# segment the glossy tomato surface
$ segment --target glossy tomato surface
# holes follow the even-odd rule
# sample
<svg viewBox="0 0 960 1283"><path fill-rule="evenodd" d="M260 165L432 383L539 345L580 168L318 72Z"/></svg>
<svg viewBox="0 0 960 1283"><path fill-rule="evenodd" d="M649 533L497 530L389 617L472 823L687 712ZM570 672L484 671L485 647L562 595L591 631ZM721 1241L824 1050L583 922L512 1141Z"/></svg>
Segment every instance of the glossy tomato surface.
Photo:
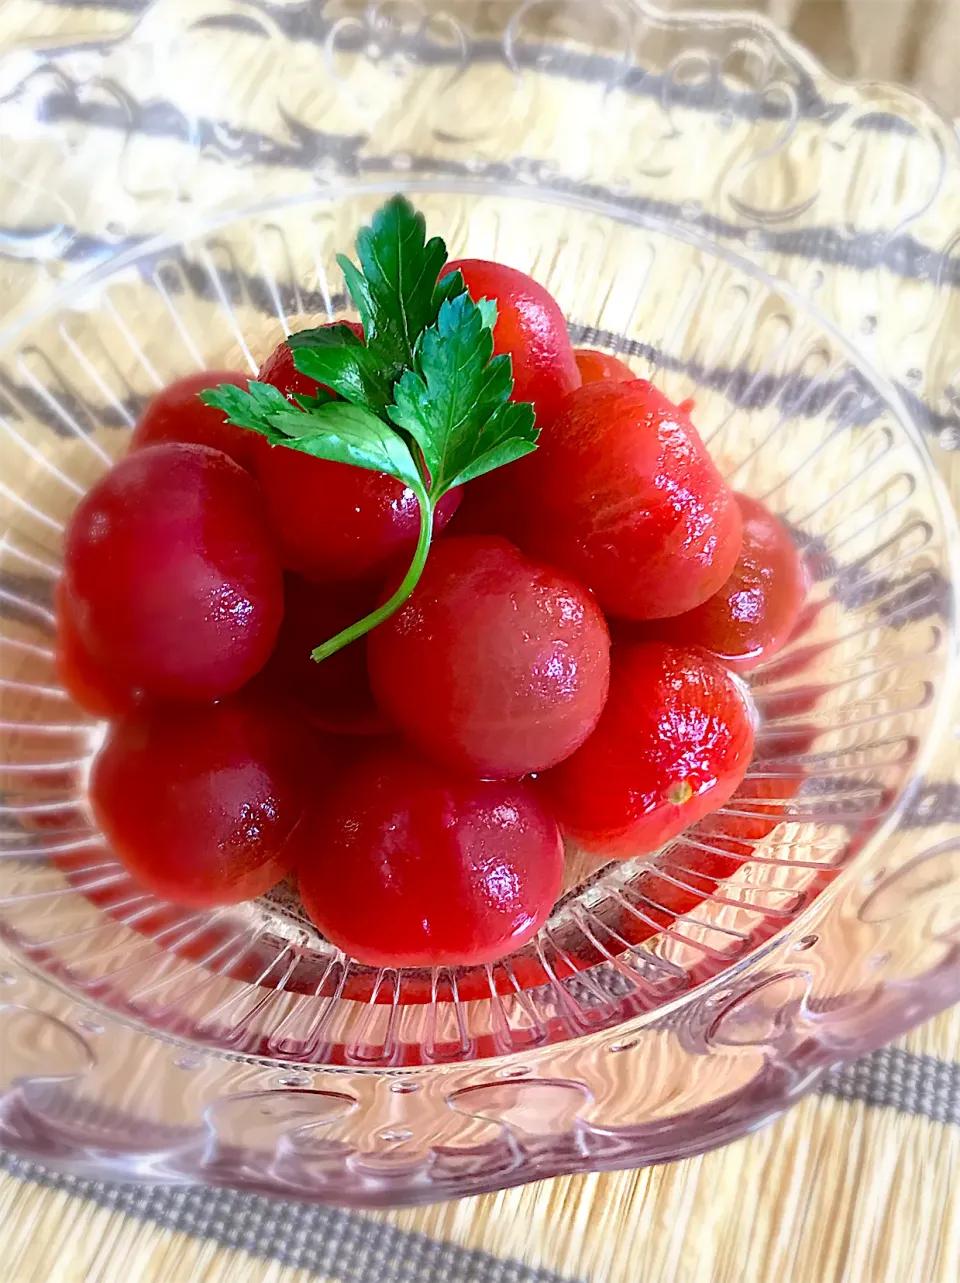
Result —
<svg viewBox="0 0 960 1283"><path fill-rule="evenodd" d="M568 397L562 412L531 456L517 510L524 528L520 543L530 554L553 562L592 589L608 614L633 619L662 618L694 608L718 590L732 572L741 548L742 520L734 495L720 476L688 416L644 380L627 383L598 382L586 385Z"/></svg>
<svg viewBox="0 0 960 1283"><path fill-rule="evenodd" d="M239 689L265 665L278 634L283 608L282 578L258 485L251 476L225 454L200 445L168 443L148 447L122 459L82 498L66 532L65 579L79 636L95 661L117 675L117 679L158 699L211 700Z"/></svg>
<svg viewBox="0 0 960 1283"><path fill-rule="evenodd" d="M299 865L300 890L307 912L329 939L353 958L372 966L409 967L472 965L493 961L524 945L545 921L560 890L563 866L561 842L555 821L528 787L513 782L480 782L424 762L404 748L377 752L348 770L333 793L313 817L308 848Z"/></svg>
<svg viewBox="0 0 960 1283"><path fill-rule="evenodd" d="M225 383L246 389L249 379L244 373L230 370L206 370L188 376L157 392L151 399L137 423L131 436L130 451L137 450L149 445L173 441L203 445L223 451L243 467L252 470L258 434L228 423L222 411L206 405L200 400L199 393Z"/></svg>
<svg viewBox="0 0 960 1283"><path fill-rule="evenodd" d="M302 452L278 445L267 448L258 455L258 472L284 567L316 582L367 580L384 571L394 557L413 554L421 527L419 505L414 491L393 478L365 469L315 458ZM450 491L437 506L435 525L438 534L458 507L459 491Z"/></svg>
<svg viewBox="0 0 960 1283"><path fill-rule="evenodd" d="M548 430L567 394L580 385L581 377L567 332L564 316L555 300L536 280L513 268L483 260L459 260L449 264L445 271L460 270L473 299L490 298L498 303L498 319L494 332L495 353L511 355L514 380L513 400L533 402L537 424L541 432ZM465 488L461 526L464 534L499 534L514 540L519 530L517 519L530 460L525 457L477 479Z"/></svg>
<svg viewBox="0 0 960 1283"><path fill-rule="evenodd" d="M730 576L716 593L690 612L646 626L659 638L679 644L699 645L722 658L727 666L739 672L749 671L773 656L789 638L799 618L808 586L803 565L789 532L762 502L739 493L736 498L744 522L741 552Z"/></svg>
<svg viewBox="0 0 960 1283"><path fill-rule="evenodd" d="M595 732L571 758L539 777L538 786L555 811L564 831L588 850L612 858L626 858L656 850L695 821L724 804L743 779L753 751L754 735L750 706L735 678L713 657L702 651L651 642L613 648L609 700Z"/></svg>
<svg viewBox="0 0 960 1283"><path fill-rule="evenodd" d="M581 383L580 375L568 335L565 318L558 304L544 287L527 274L502 264L478 259L462 259L449 263L444 274L460 270L471 297L476 301L486 298L494 300L498 307L498 319L493 333L495 353L511 355L513 364L514 400L533 402L541 428L552 418L563 398Z"/></svg>
<svg viewBox="0 0 960 1283"><path fill-rule="evenodd" d="M575 349L574 354L583 384L598 382L627 382L635 380L637 376L630 366L616 356L599 350L587 349Z"/></svg>
<svg viewBox="0 0 960 1283"><path fill-rule="evenodd" d="M102 718L116 717L132 708L136 702L135 692L119 678L115 670L99 662L89 651L78 631L74 617L74 609L63 579L58 582L55 597L56 619L55 657L57 674L65 689L77 705L93 715Z"/></svg>
<svg viewBox="0 0 960 1283"><path fill-rule="evenodd" d="M333 768L332 751L302 721L276 704L243 694L209 706L162 705L138 710L114 722L91 771L90 798L98 824L116 854L136 879L165 899L192 907L232 903L259 895L276 883L295 863L307 799L328 782Z"/></svg>
<svg viewBox="0 0 960 1283"><path fill-rule="evenodd" d="M314 584L290 573L285 578L285 612L277 644L263 675L266 682L284 693L312 723L325 730L342 734L365 735L386 731L390 725L372 697L367 670L367 638L360 638L321 663L312 660L311 651L375 609L380 595L380 584Z"/></svg>
<svg viewBox="0 0 960 1283"><path fill-rule="evenodd" d="M450 538L435 544L418 587L404 607L369 635L368 660L372 687L379 704L402 732L433 760L487 778L510 778L546 768L571 754L596 725L606 698L609 674L609 635L604 617L592 596L562 572L528 558L505 540L495 537Z"/></svg>

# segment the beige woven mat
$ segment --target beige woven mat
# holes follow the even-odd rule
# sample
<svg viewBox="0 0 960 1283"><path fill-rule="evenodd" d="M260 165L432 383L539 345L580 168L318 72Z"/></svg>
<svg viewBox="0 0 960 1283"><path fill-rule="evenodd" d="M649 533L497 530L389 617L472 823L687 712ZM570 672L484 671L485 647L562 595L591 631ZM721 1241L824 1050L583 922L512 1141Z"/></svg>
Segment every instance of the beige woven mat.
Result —
<svg viewBox="0 0 960 1283"><path fill-rule="evenodd" d="M804 1101L777 1125L717 1152L678 1164L642 1171L557 1179L508 1192L420 1210L350 1218L341 1234L351 1233L348 1272L292 1267L219 1244L215 1238L174 1231L75 1197L11 1178L0 1181L0 1219L5 1277L12 1283L299 1283L312 1279L378 1281L395 1252L408 1252L407 1281L444 1278L448 1283L543 1283L567 1278L622 1283L832 1283L956 1283L960 1261L960 1208L957 1197L960 1145L959 1129L879 1108L816 1097ZM383 1237L377 1221L474 1251L433 1252L407 1235ZM528 1264L537 1272L511 1268L510 1262ZM960 1017L952 1017L954 1046Z"/></svg>
<svg viewBox="0 0 960 1283"><path fill-rule="evenodd" d="M15 1283L168 1283L370 1279L380 1283L554 1283L561 1279L632 1283L841 1283L957 1283L960 1271L960 1009L943 1015L861 1066L830 1081L824 1093L807 1099L776 1125L717 1152L669 1166L642 1171L565 1178L460 1203L379 1215L347 1213L222 1194L166 1193L47 1179L42 1172L0 1155L0 1280ZM123 29L138 0L0 0L0 46L82 30L106 34ZM17 305L23 265L0 262L0 307ZM960 506L960 468L952 466L948 478Z"/></svg>

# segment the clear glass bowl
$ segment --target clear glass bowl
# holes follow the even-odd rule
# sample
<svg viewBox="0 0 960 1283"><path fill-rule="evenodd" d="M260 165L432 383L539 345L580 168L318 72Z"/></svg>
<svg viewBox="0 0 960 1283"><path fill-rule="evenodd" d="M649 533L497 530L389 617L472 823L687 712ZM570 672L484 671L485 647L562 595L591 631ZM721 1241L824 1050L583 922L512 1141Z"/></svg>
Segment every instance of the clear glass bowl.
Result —
<svg viewBox="0 0 960 1283"><path fill-rule="evenodd" d="M895 90L843 88L753 17L665 17L626 2L273 6L219 2L202 7L159 3L84 42L10 52L0 64L9 145L0 182L8 222L0 239L16 304L0 342L0 841L0 1145L75 1172L156 1181L199 1181L373 1206L475 1193L562 1172L653 1163L718 1145L783 1110L832 1065L867 1051L960 996L958 827L936 784L956 767L956 524L921 433L945 419L959 362L945 323L960 171L950 128L921 102ZM64 696L51 667L52 602L65 520L84 491L122 451L138 411L156 388L199 367L256 366L284 332L346 307L335 258L388 191L408 190L454 253L496 257L532 272L557 294L578 340L620 352L675 399L694 397L696 419L731 483L766 500L794 530L815 582L802 634L752 681L762 722L746 795L681 839L683 875L658 873L657 858L599 867L571 853L567 889L536 944L493 968L425 973L368 970L340 956L314 931L284 887L258 903L201 914L161 905L130 881L94 830L85 800L85 775L102 730Z"/></svg>

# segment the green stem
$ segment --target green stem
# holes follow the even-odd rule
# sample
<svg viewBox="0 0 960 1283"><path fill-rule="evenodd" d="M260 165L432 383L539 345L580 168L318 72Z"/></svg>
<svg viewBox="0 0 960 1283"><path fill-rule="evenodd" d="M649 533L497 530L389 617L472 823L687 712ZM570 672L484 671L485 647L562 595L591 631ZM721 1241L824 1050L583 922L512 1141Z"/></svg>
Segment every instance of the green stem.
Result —
<svg viewBox="0 0 960 1283"><path fill-rule="evenodd" d="M312 651L312 660L321 662L364 635L393 615L410 597L419 581L426 563L433 535L434 513L434 503L425 487L414 487L419 505L421 522L417 547L412 561L400 585L387 601L365 617L342 631Z"/></svg>

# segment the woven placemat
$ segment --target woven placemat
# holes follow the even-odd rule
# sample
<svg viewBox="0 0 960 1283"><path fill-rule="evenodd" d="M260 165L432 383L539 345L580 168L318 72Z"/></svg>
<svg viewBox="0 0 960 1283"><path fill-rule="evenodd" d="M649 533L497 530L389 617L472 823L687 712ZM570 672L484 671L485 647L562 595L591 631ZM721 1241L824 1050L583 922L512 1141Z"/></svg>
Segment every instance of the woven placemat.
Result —
<svg viewBox="0 0 960 1283"><path fill-rule="evenodd" d="M562 1178L479 1198L412 1211L364 1214L206 1188L122 1185L60 1176L4 1155L0 1158L0 1219L5 1277L13 1283L166 1283L334 1280L355 1283L587 1283L763 1283L784 1279L794 1283L955 1283L960 1263L960 1222L956 1198L960 1152L960 1064L898 1048L883 1050L827 1081L820 1096L808 1098L775 1126L709 1155L645 1171Z"/></svg>
<svg viewBox="0 0 960 1283"><path fill-rule="evenodd" d="M374 1280L378 1283L525 1283L570 1280L634 1283L824 1283L852 1279L870 1283L956 1283L960 1272L960 1010L946 1013L897 1043L835 1074L778 1124L715 1153L646 1171L569 1177L457 1203L391 1213L355 1213L202 1188L121 1185L60 1176L0 1152L0 1277L7 1283L176 1283L212 1281ZM119 33L141 6L138 0L8 0L0 9L0 47L25 41L91 38ZM832 229L823 227L783 252L819 264L825 272L855 272L866 238L847 227L842 254ZM0 309L18 304L29 286L24 263L0 259ZM264 5L291 30L307 22L308 3ZM960 812L956 787L948 784L934 800L936 814ZM110 129L110 121L79 113L78 125ZM952 465L947 478L960 504L960 469ZM158 103L151 119L154 132L164 130L164 104ZM316 156L283 156L278 165L313 164ZM951 426L930 412L928 426L939 433ZM898 259L892 270L909 275L912 269Z"/></svg>

